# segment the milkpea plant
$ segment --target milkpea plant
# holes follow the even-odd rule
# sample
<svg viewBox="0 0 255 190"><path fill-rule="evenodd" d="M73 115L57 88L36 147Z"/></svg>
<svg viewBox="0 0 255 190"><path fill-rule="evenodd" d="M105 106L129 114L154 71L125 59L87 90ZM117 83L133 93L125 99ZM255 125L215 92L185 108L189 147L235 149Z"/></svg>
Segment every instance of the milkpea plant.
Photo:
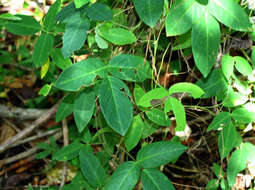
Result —
<svg viewBox="0 0 255 190"><path fill-rule="evenodd" d="M176 162L179 158L188 148L177 140L165 140L154 142L148 142L148 137L154 134L159 127L168 127L172 125L169 116L174 116L176 123L175 132L183 132L187 126L185 108L181 100L176 94L186 94L188 98L201 100L209 98L214 98L219 111L214 116L207 130L214 130L218 136L218 148L221 160L227 162L227 168L212 162L215 178L208 182L207 189L230 189L234 186L237 174L245 169L247 165L255 162L255 148L253 144L242 141L243 127L252 126L255 118L254 89L255 49L251 47L251 56L243 50L244 57L230 55L227 50L221 51L226 38L234 34L249 36L250 40L255 40L255 35L252 24L249 19L253 14L247 7L241 6L239 0L131 0L127 1L115 0L75 0L64 5L60 0L56 0L40 23L31 16L4 14L0 16L1 25L10 32L17 35L38 35L34 46L32 67L40 68L42 80L46 77L51 79L41 89L39 94L45 96L53 92L63 91L65 95L56 114L56 122L61 121L72 113L76 124L68 128L72 137L72 143L60 149L47 148L37 156L42 158L52 154L52 160L59 161L68 161L78 168L77 176L62 189L79 189L130 190L141 187L145 190L172 190L176 188L162 171L163 165ZM175 51L190 50L194 59L195 67L201 74L201 78L195 83L183 82L175 83L168 89L161 86L155 78L155 72L157 53L170 47ZM146 45L148 42L152 48L151 53L152 61L147 61ZM74 63L75 57L87 54L87 58ZM154 41L147 41L146 36L150 33L156 37ZM101 147L95 153L95 146Z"/></svg>

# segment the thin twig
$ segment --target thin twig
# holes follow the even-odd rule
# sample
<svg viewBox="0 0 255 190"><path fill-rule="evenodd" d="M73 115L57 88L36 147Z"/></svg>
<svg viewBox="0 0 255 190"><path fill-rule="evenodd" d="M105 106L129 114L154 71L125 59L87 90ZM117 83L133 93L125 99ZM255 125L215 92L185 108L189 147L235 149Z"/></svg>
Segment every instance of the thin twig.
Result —
<svg viewBox="0 0 255 190"><path fill-rule="evenodd" d="M33 160L35 158L33 154L37 152L37 151L41 149L40 148L36 146L36 147L31 148L26 151L16 155L8 158L4 160L0 160L1 164L3 165L12 163L20 160L25 158L29 156L31 156L32 157L29 159ZM59 132L54 135L54 137L57 141L63 134L62 131ZM51 141L49 139L46 141L44 142L48 143ZM33 156L32 156L30 155L33 155Z"/></svg>
<svg viewBox="0 0 255 190"><path fill-rule="evenodd" d="M63 134L64 146L67 146L69 144L68 139L68 128L66 119L64 119L63 121L62 119ZM67 171L67 163L65 160L63 167L62 173L62 177L60 185L59 190L62 190L63 185L64 187Z"/></svg>
<svg viewBox="0 0 255 190"><path fill-rule="evenodd" d="M56 113L59 103L58 103L55 105L50 109L46 112L29 126L30 127L27 127L23 130L14 136L7 140L7 141L0 145L0 153L6 150L13 144L24 137L30 134L34 129L38 127L43 123L49 119Z"/></svg>
<svg viewBox="0 0 255 190"><path fill-rule="evenodd" d="M36 119L40 117L40 116L48 110L45 109L39 109L21 108L13 107L15 108L9 108L8 106L0 105L0 118L9 118L19 120L27 120Z"/></svg>
<svg viewBox="0 0 255 190"><path fill-rule="evenodd" d="M18 146L22 144L24 144L28 142L30 142L34 140L35 140L48 136L52 135L59 131L61 129L57 129L53 130L47 131L44 133L40 133L36 135L29 137L23 140L21 140L16 143L10 146L12 147L10 148Z"/></svg>

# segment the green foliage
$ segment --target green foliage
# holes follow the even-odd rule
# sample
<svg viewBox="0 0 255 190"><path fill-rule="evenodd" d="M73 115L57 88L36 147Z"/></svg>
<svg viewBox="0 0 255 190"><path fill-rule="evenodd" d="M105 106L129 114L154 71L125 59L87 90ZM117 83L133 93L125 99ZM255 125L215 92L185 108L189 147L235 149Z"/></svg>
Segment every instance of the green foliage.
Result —
<svg viewBox="0 0 255 190"><path fill-rule="evenodd" d="M142 185L144 190L175 190L174 186L171 183L166 176L156 169L144 169L142 172Z"/></svg>
<svg viewBox="0 0 255 190"><path fill-rule="evenodd" d="M136 162L130 161L126 162L125 162L118 167L113 174L110 179L108 183L105 188L106 190L110 190L114 189L119 190L128 190L133 189L137 182L139 178L140 174L140 170L139 166Z"/></svg>
<svg viewBox="0 0 255 190"><path fill-rule="evenodd" d="M142 21L146 24L152 28L153 28L159 19L162 13L164 4L164 0L160 0L156 1L152 0L134 0L134 5L137 12Z"/></svg>
<svg viewBox="0 0 255 190"><path fill-rule="evenodd" d="M167 164L168 163L178 158L186 149L186 147L180 144L167 142L168 141L161 141L163 142L158 142L147 145L141 149L139 151L137 155L137 161L140 163L143 168L151 168L158 167L161 165Z"/></svg>
<svg viewBox="0 0 255 190"><path fill-rule="evenodd" d="M125 135L131 123L133 116L133 110L132 103L129 98L131 95L128 88L125 83L124 83L120 80L116 78L112 77L108 76L110 77L105 78L102 82L99 89L99 101L102 112L106 120L110 127L120 134ZM109 108L111 108L111 112L108 112Z"/></svg>
<svg viewBox="0 0 255 190"><path fill-rule="evenodd" d="M247 13L235 0L181 0L171 1L163 0L103 1L83 0L65 1L66 7L61 0L57 0L39 23L33 16L4 14L0 14L0 25L12 34L31 36L35 43L32 58L29 52L19 54L20 48L15 55L0 50L0 71L5 71L1 64L16 59L31 67L32 62L36 69L40 68L44 84L38 95L59 97L65 93L56 114L56 123L61 121L73 113L73 117L68 117L75 124L69 126L69 137L71 144L60 149L52 138L50 144L38 142L38 147L44 150L37 155L38 160L52 155L53 161L66 161L73 164L79 171L71 183L64 186L64 190L77 189L130 190L135 188L139 181L144 190L174 190L175 188L160 166L177 161L190 145L188 140L186 146L182 145L175 135L171 141L166 141L170 136L184 132L193 123L186 120L205 112L212 118L207 128L203 118L203 125L198 124L202 131L212 135L217 140L221 166L213 163L213 171L216 177L207 184L206 189L230 189L235 183L237 174L243 171L254 158L254 145L242 142L242 136L246 133L241 127L251 125L255 119L254 88L255 48L250 46L251 54L242 47L234 48L228 40L240 36L245 39L248 31L254 42L254 30ZM167 86L161 81L166 76ZM177 122L171 122L171 116ZM181 74L185 74L185 81ZM207 101L210 97L214 101Z"/></svg>

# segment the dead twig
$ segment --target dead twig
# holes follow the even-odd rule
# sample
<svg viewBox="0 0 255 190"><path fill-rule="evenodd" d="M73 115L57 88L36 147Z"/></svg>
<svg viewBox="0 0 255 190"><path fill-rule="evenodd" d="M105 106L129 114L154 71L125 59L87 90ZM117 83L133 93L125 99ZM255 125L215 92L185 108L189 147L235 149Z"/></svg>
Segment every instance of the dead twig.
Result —
<svg viewBox="0 0 255 190"><path fill-rule="evenodd" d="M63 134L64 146L67 146L69 144L68 137L68 128L66 119L64 119L63 121L62 119ZM65 160L63 167L62 173L62 177L60 185L59 190L62 190L63 185L64 187L67 171L67 163Z"/></svg>
<svg viewBox="0 0 255 190"><path fill-rule="evenodd" d="M56 130L51 130L44 133L38 133L38 134L27 138L23 140L21 140L16 143L12 145L11 144L11 148L18 146L22 144L24 144L28 142L32 142L31 141L39 139L45 137L52 135L58 132L60 129L54 129Z"/></svg>
<svg viewBox="0 0 255 190"><path fill-rule="evenodd" d="M35 157L33 154L37 152L37 151L41 149L38 147L35 147L31 148L26 151L16 155L8 158L4 160L0 160L1 166L15 162L25 158L29 156L32 156L28 159L32 161ZM57 141L63 134L62 131L59 132L54 135L54 137ZM49 143L50 141L51 140L47 140L46 143Z"/></svg>
<svg viewBox="0 0 255 190"><path fill-rule="evenodd" d="M0 153L6 150L13 144L24 137L30 134L34 129L38 127L43 123L49 119L56 113L59 103L58 103L55 105L50 109L42 115L28 127L25 128L25 129L18 133L14 136L7 140L7 141L0 145Z"/></svg>
<svg viewBox="0 0 255 190"><path fill-rule="evenodd" d="M11 108L7 107L9 106L0 105L0 118L9 118L17 120L30 120L39 118L42 114L43 114L48 110L42 109L35 109L17 108L18 107Z"/></svg>

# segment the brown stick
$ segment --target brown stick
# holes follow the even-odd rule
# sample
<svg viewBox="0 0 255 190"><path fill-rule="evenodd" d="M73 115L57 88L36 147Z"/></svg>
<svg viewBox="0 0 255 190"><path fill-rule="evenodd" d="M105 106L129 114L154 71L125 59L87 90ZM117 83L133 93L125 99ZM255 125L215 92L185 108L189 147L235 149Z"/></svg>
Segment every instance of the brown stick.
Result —
<svg viewBox="0 0 255 190"><path fill-rule="evenodd" d="M59 103L58 103L55 105L50 109L42 115L28 127L27 127L16 135L12 137L2 144L0 146L0 153L6 150L13 144L24 137L30 134L34 129L38 127L43 123L49 119L56 113Z"/></svg>
<svg viewBox="0 0 255 190"><path fill-rule="evenodd" d="M63 133L64 146L67 146L69 144L68 137L68 127L66 119L65 119L62 121ZM59 190L62 190L63 185L64 187L67 171L67 163L65 160L62 172L62 177L60 185Z"/></svg>
<svg viewBox="0 0 255 190"><path fill-rule="evenodd" d="M2 105L0 105L0 117L5 118L10 118L18 120L26 120L35 119L39 118L42 114L46 112L48 110L42 109L31 109L17 108L10 108L6 106Z"/></svg>

